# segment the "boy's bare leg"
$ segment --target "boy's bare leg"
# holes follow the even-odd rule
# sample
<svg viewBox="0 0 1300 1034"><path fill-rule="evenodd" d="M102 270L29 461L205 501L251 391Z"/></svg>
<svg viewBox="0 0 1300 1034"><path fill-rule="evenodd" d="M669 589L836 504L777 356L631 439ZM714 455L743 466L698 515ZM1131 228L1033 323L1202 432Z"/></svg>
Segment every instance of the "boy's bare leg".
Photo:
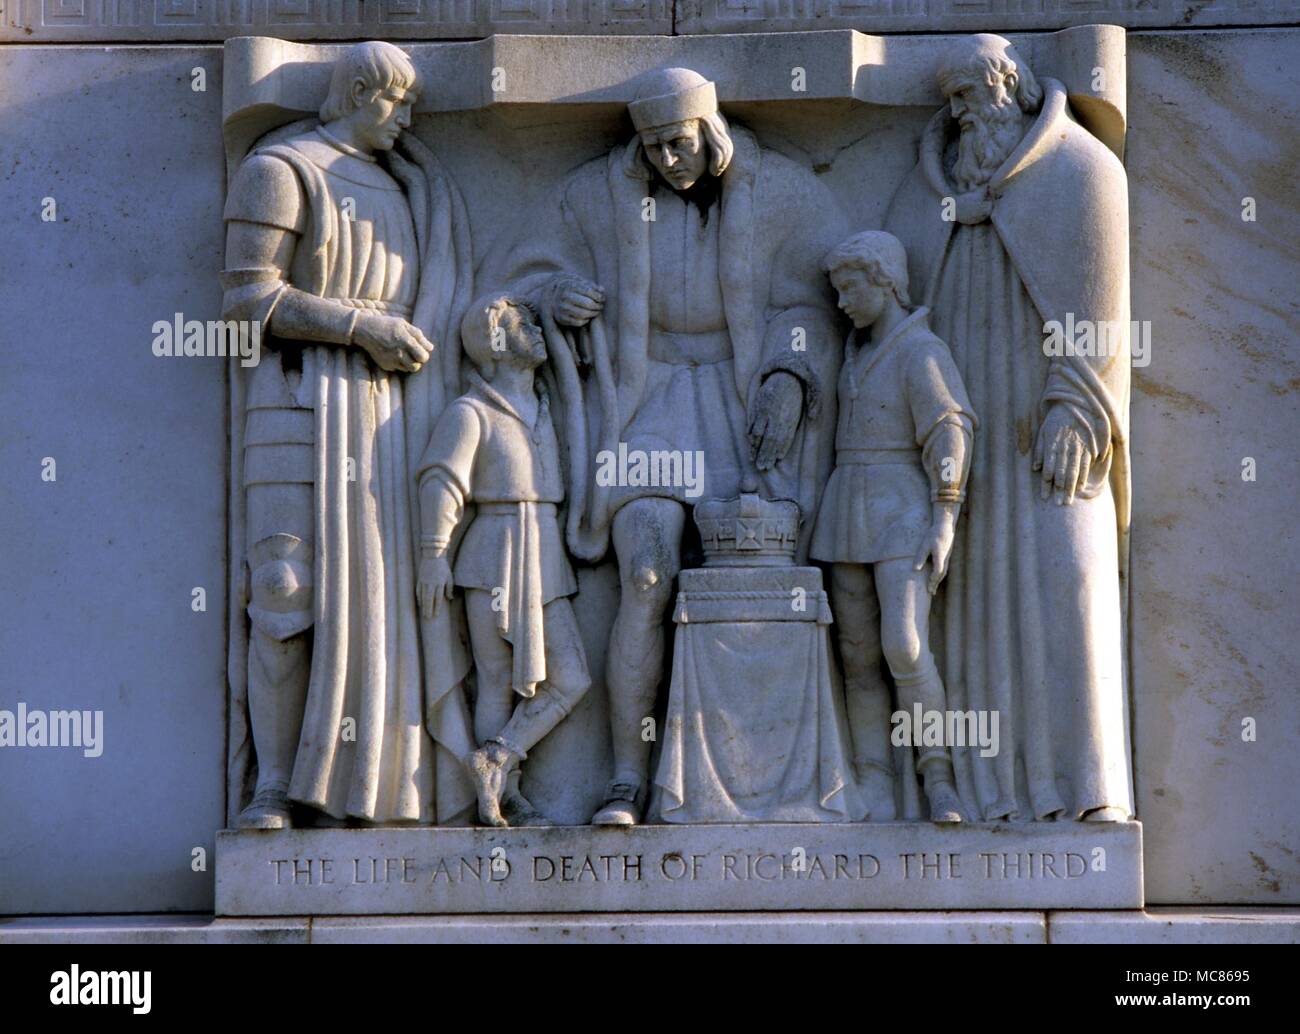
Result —
<svg viewBox="0 0 1300 1034"><path fill-rule="evenodd" d="M511 647L501 636L497 626L497 612L493 610L491 594L485 590L470 588L465 591L466 611L476 675L477 690L473 717L475 738L481 747L499 733L509 720L514 704L514 695L511 688L512 656Z"/></svg>
<svg viewBox="0 0 1300 1034"><path fill-rule="evenodd" d="M928 592L929 564L921 571L914 571L912 559L902 558L877 563L873 569L881 607L881 640L883 652L897 688L900 708L910 712L918 702L924 711L946 712L946 696L943 684L929 646L929 616L932 597ZM922 775L932 821L950 823L963 821L962 805L956 790L951 758L948 747L919 748L918 767Z"/></svg>
<svg viewBox="0 0 1300 1034"><path fill-rule="evenodd" d="M890 690L881 670L880 609L871 569L863 564L837 563L831 566L831 600L845 678L846 705L856 769L870 804L870 818L875 821L888 821L896 818L897 810L890 742Z"/></svg>
<svg viewBox="0 0 1300 1034"><path fill-rule="evenodd" d="M510 773L520 759L493 739L500 734L510 718L513 696L511 688L512 655L510 646L499 635L490 592L472 588L466 590L466 612L476 672L477 690L474 712L474 732L480 746L467 760L467 770L475 787L480 821L493 826L507 826L501 810L501 802Z"/></svg>
<svg viewBox="0 0 1300 1034"><path fill-rule="evenodd" d="M570 600L554 599L543 609L543 633L546 651L547 677L531 698L518 700L511 687L512 650L499 634L489 592L471 589L466 592L467 614L479 681L479 696L475 716L475 732L482 746L469 759L469 770L478 795L480 819L488 824L506 826L508 812L517 824L541 825L549 823L519 791L519 763L571 710L591 686L582 641Z"/></svg>

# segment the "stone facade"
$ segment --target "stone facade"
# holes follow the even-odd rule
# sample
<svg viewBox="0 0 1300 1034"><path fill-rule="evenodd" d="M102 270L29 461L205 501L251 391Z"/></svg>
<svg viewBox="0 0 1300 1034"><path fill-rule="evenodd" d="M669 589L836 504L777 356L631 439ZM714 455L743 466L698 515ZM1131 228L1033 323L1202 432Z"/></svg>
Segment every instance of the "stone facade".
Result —
<svg viewBox="0 0 1300 1034"><path fill-rule="evenodd" d="M12 341L1 395L13 429L0 450L22 489L2 519L14 574L0 653L9 659L4 707L103 711L105 753L0 749L0 838L9 846L0 912L12 915L211 911L217 830L234 822L250 791L239 757L242 718L230 723L228 642L243 616L226 589L232 569L229 391L240 371L217 359L183 362L150 354L151 325L178 312L205 320L221 314L222 211L235 162L267 128L261 103L305 115L319 103L334 38L480 40L410 47L420 68L454 69L415 106L416 127L464 191L480 255L508 236L512 196L539 200L542 188L625 138L631 75L676 63L715 77L720 103L776 150L813 170L846 209L853 228L878 228L940 92L921 75L884 75L919 60L926 38L860 33L1005 31L1028 59L1093 98L1091 130L1122 155L1128 178L1132 319L1149 323L1149 362L1134 362L1130 406L1133 497L1127 639L1135 814L1141 825L1140 896L1085 899L835 899L827 938L892 937L878 908L1018 909L951 920L940 936L1035 940L1230 937L1260 925L1207 929L1185 913L1076 918L1053 907L1294 906L1300 903L1296 658L1289 636L1297 542L1288 520L1295 474L1294 280L1299 203L1294 186L1300 32L1288 5L1016 5L934 11L924 5L555 4L545 10L494 4L241 4L61 4L6 0L0 11L1 68L32 102L0 111L0 151L14 155L1 220L25 258L0 287ZM529 759L524 788L560 822L586 822L605 791L610 697L604 681L608 630L619 596L617 569L579 567L575 605L593 688ZM219 101L233 51L216 41L250 33L305 41L285 53L315 68L305 78L261 81L264 93ZM1097 63L1075 35L1045 32L1098 21L1127 26L1115 72L1100 88L1084 86ZM369 920L315 920L313 936L464 937L432 917L391 931ZM650 916L595 922L585 937L703 937L677 920L639 932ZM255 928L224 919L253 939L297 937L295 922ZM51 927L0 925L0 940L51 937ZM511 89L501 96L480 88L494 68L505 68ZM790 67L809 69L807 92L789 100ZM1264 937L1293 938L1295 924L1282 912ZM162 920L142 938L190 936ZM611 35L645 35L630 59ZM571 901L505 911L585 911ZM566 768L575 749L588 752L574 779ZM45 457L57 461L57 480L41 479ZM694 908L747 907L704 898ZM59 216L40 220L49 196Z"/></svg>

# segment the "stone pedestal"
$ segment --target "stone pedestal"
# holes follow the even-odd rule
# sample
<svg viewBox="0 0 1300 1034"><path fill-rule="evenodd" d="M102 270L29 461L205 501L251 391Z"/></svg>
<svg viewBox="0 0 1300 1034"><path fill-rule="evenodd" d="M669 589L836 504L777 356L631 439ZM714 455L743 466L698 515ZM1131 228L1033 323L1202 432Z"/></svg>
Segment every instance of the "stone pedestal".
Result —
<svg viewBox="0 0 1300 1034"><path fill-rule="evenodd" d="M857 821L866 817L867 806L856 784L848 729L832 661L828 633L831 615L819 568L778 566L705 568L681 572L674 620L677 626L663 750L655 778L661 820L671 823Z"/></svg>
<svg viewBox="0 0 1300 1034"><path fill-rule="evenodd" d="M495 829L477 828L381 828L219 833L216 860L216 912L218 916L357 915L553 912L813 911L928 909L1124 909L1143 905L1140 824L1042 823L938 827L930 824L771 824Z"/></svg>

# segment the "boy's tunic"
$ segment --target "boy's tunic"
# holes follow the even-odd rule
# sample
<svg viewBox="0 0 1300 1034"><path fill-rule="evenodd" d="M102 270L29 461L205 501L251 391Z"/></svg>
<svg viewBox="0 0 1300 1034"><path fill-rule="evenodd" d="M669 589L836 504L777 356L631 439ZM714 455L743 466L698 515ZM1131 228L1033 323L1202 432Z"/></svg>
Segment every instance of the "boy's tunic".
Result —
<svg viewBox="0 0 1300 1034"><path fill-rule="evenodd" d="M536 685L546 679L543 608L553 600L577 593L577 582L567 557L556 508L565 499L558 443L545 394L540 399L535 424L527 424L512 404L475 372L469 375L470 389L445 409L421 462L418 476L421 483L431 476L440 483L429 545L446 549L468 503L475 503L476 511L458 546L453 575L456 585L499 595L498 629L513 646L512 687L524 697L534 696Z"/></svg>
<svg viewBox="0 0 1300 1034"><path fill-rule="evenodd" d="M823 496L810 550L811 557L828 562L869 563L914 556L931 524L933 501L961 502L965 495L961 469L944 471L944 457L936 447L940 429L951 424L960 427L969 440L977 421L948 347L928 329L926 308L920 308L904 319L877 346L861 347L850 338L840 376L835 468Z"/></svg>

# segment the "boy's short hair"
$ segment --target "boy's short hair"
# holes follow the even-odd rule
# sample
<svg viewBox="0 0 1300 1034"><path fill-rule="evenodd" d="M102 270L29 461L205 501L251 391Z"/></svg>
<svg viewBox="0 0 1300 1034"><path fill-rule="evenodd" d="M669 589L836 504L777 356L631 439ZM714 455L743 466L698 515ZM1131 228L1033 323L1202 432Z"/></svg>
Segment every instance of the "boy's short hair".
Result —
<svg viewBox="0 0 1300 1034"><path fill-rule="evenodd" d="M851 237L830 250L823 260L823 269L829 275L844 269L861 269L873 284L892 290L900 305L910 307L908 288L907 255L902 243L893 235L883 231L865 231Z"/></svg>
<svg viewBox="0 0 1300 1034"><path fill-rule="evenodd" d="M460 331L464 350L476 367L489 379L494 375L496 362L501 353L493 345L500 321L506 311L513 307L535 322L537 314L532 304L524 298L503 292L495 292L480 297L470 304L461 323Z"/></svg>

